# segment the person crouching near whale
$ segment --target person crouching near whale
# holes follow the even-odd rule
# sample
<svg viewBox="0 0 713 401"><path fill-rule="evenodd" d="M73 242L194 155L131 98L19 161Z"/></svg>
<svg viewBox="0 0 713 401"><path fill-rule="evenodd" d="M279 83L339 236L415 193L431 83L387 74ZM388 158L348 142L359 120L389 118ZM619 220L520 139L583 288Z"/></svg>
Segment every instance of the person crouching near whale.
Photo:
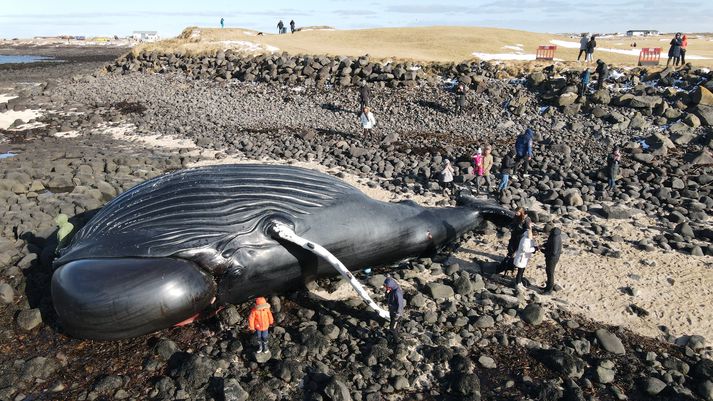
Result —
<svg viewBox="0 0 713 401"><path fill-rule="evenodd" d="M525 288L522 282L525 269L536 250L535 244L533 240L532 228L530 227L522 236L517 250L515 253L513 262L515 267L518 269L515 281L515 286L518 292L523 292Z"/></svg>
<svg viewBox="0 0 713 401"><path fill-rule="evenodd" d="M398 334L400 330L400 321L403 315L405 304L402 290L399 285L394 279L389 277L385 279L384 284L386 302L388 306L390 318L390 329L394 339L398 339Z"/></svg>
<svg viewBox="0 0 713 401"><path fill-rule="evenodd" d="M264 297L257 297L255 307L251 309L248 320L249 324L249 328L251 332L256 332L259 346L257 353L270 352L267 345L268 341L269 327L274 324L274 319L270 309L270 306Z"/></svg>

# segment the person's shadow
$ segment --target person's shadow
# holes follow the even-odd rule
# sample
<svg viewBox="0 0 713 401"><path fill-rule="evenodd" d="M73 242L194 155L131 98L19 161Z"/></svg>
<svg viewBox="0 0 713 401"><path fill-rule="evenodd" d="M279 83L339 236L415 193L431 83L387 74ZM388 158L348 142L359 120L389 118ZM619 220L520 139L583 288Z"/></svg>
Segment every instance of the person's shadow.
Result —
<svg viewBox="0 0 713 401"><path fill-rule="evenodd" d="M444 113L449 113L450 111L451 110L445 107L441 104L437 102L424 100L420 100L416 103L422 107L429 108L437 112Z"/></svg>

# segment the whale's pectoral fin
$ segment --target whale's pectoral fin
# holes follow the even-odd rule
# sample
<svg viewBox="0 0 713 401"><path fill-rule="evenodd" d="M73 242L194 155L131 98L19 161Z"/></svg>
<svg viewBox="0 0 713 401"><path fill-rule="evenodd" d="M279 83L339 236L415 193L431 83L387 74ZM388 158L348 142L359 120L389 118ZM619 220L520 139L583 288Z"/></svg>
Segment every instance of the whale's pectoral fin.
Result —
<svg viewBox="0 0 713 401"><path fill-rule="evenodd" d="M86 259L74 261L63 265L54 272L51 285L54 307L65 331L75 337L108 340L133 337L169 327L192 318L210 306L214 299L216 287L211 277L192 262L183 259L169 258L118 258L114 259Z"/></svg>
<svg viewBox="0 0 713 401"><path fill-rule="evenodd" d="M284 240L297 245L315 254L324 259L338 271L343 277L347 279L352 286L363 300L384 319L390 319L389 312L378 306L371 298L366 290L339 259L326 249L320 245L299 236L288 226L280 222L276 222L269 227L268 231L274 238Z"/></svg>
<svg viewBox="0 0 713 401"><path fill-rule="evenodd" d="M479 214L483 219L491 222L501 227L508 226L512 220L514 216L513 212L500 206L493 202L480 200L474 197L470 191L464 190L458 194L456 201L458 205L472 208L477 210Z"/></svg>

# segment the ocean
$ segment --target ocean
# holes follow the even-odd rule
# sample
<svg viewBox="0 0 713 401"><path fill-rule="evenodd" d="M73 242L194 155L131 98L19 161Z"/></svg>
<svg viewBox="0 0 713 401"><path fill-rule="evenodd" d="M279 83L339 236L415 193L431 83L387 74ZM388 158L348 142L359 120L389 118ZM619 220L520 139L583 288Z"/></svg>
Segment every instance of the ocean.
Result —
<svg viewBox="0 0 713 401"><path fill-rule="evenodd" d="M0 54L0 64L17 64L28 63L45 62L49 62L60 61L51 57L34 55L6 55Z"/></svg>

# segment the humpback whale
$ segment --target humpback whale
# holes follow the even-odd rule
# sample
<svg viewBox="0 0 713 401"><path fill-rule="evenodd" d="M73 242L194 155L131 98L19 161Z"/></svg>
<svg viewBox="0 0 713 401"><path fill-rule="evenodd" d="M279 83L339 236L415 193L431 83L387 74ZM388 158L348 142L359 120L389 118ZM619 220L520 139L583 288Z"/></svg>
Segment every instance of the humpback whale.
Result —
<svg viewBox="0 0 713 401"><path fill-rule="evenodd" d="M64 330L74 337L109 340L134 337L179 324L226 303L240 303L254 297L285 292L317 278L336 274L334 259L344 268L342 274L368 266L385 265L431 252L481 224L484 219L503 225L510 221L511 213L503 208L464 197L461 206L437 208L422 207L411 201L391 203L374 200L357 189L330 175L294 166L245 164L212 166L175 171L141 183L110 201L83 227L75 234L56 260L51 285L53 304ZM313 252L315 245L323 252L330 257Z"/></svg>

